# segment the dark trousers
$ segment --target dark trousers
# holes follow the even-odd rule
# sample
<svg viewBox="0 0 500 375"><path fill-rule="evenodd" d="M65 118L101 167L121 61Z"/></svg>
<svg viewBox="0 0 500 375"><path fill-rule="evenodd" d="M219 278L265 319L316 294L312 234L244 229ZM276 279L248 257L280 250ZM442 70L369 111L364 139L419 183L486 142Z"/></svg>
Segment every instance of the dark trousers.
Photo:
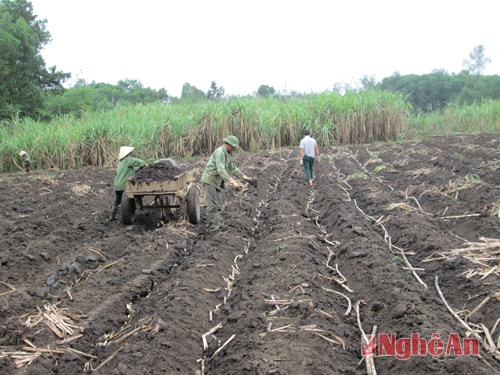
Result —
<svg viewBox="0 0 500 375"><path fill-rule="evenodd" d="M204 214L204 218L210 230L214 231L218 230L223 221L222 214L223 198L223 194L222 189L213 186L205 183L203 185L206 201L206 209Z"/></svg>
<svg viewBox="0 0 500 375"><path fill-rule="evenodd" d="M118 207L121 203L122 198L123 194L124 191L115 191L115 200L113 205L114 207Z"/></svg>
<svg viewBox="0 0 500 375"><path fill-rule="evenodd" d="M303 158L303 163L304 169L306 176L307 181L309 181L313 179L314 177L313 169L313 165L315 160L315 158L305 155Z"/></svg>

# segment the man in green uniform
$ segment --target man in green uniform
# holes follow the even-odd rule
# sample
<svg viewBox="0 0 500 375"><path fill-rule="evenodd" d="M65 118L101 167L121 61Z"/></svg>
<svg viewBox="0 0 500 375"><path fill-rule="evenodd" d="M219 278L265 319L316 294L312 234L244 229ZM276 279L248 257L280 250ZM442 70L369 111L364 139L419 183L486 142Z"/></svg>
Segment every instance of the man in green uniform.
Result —
<svg viewBox="0 0 500 375"><path fill-rule="evenodd" d="M231 186L236 190L241 190L242 185L229 174L231 174L248 182L255 186L255 180L242 173L235 165L232 158L232 153L239 143L238 139L235 135L231 135L223 139L224 144L216 149L211 156L201 177L206 199L206 206L205 217L209 230L212 232L219 231L223 221L222 215L223 197L223 191L226 183Z"/></svg>
<svg viewBox="0 0 500 375"><path fill-rule="evenodd" d="M139 158L135 158L130 156L131 153L134 149L134 147L122 146L119 152L119 163L117 168L117 172L116 176L114 180L115 200L113 205L111 214L110 221L116 220L116 214L119 206L121 202L123 193L125 189L126 182L129 177L135 173L137 168L147 165L147 163Z"/></svg>

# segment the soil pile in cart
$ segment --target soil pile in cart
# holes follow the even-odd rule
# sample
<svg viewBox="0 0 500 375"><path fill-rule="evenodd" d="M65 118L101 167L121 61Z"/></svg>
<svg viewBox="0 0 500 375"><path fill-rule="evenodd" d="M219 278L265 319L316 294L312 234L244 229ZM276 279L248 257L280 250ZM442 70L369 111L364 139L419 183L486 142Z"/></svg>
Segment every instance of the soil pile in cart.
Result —
<svg viewBox="0 0 500 375"><path fill-rule="evenodd" d="M172 181L183 172L176 162L170 159L161 159L142 168L135 173L135 175L130 179L135 182L166 181L164 180Z"/></svg>

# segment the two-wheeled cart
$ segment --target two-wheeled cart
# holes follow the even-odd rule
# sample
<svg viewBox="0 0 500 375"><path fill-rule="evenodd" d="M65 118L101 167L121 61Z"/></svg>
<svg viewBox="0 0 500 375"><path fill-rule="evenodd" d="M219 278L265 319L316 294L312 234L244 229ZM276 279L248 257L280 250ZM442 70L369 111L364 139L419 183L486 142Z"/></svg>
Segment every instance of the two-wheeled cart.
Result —
<svg viewBox="0 0 500 375"><path fill-rule="evenodd" d="M187 171L176 176L171 180L162 180L158 181L152 180L138 181L133 178L129 178L126 183L126 187L122 197L121 206L121 213L122 223L129 225L134 223L136 210L151 209L162 209L162 219L166 217L166 212L174 213L180 211L183 217L187 217L191 224L198 224L200 221L200 190L196 183L192 171ZM152 196L154 200L151 205L143 205L143 198L147 196Z"/></svg>

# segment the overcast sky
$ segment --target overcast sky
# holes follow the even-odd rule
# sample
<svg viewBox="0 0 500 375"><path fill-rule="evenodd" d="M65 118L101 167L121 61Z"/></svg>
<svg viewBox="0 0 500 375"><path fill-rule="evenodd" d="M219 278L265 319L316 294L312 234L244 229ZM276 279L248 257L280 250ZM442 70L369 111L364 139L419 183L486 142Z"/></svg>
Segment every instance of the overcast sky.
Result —
<svg viewBox="0 0 500 375"><path fill-rule="evenodd" d="M225 88L227 95L253 94L263 84L274 87L277 91L322 92L344 82L354 85L364 76L374 76L377 82L397 72L403 74L425 74L441 68L451 73L459 73L474 47L481 44L485 47L485 55L492 60L483 74L500 74L500 33L498 0L456 1L452 0L144 0L30 0L39 19L46 19L52 41L41 51L48 67L56 65L59 70L72 73L73 81L77 79L115 84L121 79L137 79L146 87L165 88L170 95L180 96L183 84L188 83L204 91L208 90L212 81Z"/></svg>

